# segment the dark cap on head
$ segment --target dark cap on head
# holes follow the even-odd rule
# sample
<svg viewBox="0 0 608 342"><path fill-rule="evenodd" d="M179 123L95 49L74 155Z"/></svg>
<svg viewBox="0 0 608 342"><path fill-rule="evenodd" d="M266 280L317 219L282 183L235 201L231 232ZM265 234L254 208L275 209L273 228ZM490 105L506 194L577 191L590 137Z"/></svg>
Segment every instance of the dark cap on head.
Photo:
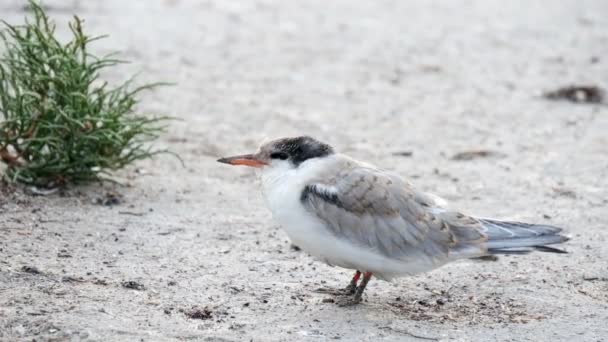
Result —
<svg viewBox="0 0 608 342"><path fill-rule="evenodd" d="M309 159L328 156L334 153L333 148L329 145L308 136L299 136L301 137L285 138L275 140L263 145L261 149L261 152L268 155L272 159L288 159L296 166Z"/></svg>

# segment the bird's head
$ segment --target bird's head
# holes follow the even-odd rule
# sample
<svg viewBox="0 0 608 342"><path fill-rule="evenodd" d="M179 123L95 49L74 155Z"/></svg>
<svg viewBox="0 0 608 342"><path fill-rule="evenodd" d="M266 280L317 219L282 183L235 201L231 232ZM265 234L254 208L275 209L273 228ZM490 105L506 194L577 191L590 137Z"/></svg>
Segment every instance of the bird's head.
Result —
<svg viewBox="0 0 608 342"><path fill-rule="evenodd" d="M311 137L305 136L278 139L262 144L256 153L233 156L218 159L218 162L234 165L243 165L258 168L271 168L294 169L304 162L313 158L321 158L333 154L333 148L327 144L321 142Z"/></svg>

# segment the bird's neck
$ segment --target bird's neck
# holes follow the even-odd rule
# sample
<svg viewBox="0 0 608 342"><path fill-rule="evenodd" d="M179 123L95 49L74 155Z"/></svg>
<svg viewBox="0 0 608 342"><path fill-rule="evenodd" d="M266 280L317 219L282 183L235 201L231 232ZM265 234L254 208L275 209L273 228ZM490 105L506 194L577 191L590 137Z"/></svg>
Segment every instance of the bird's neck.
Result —
<svg viewBox="0 0 608 342"><path fill-rule="evenodd" d="M334 164L333 156L311 159L306 161L295 168L290 167L280 166L269 168L264 168L261 173L262 186L266 192L277 187L282 188L287 187L292 191L298 188L302 189L309 183L322 181L325 175L332 170L331 165Z"/></svg>

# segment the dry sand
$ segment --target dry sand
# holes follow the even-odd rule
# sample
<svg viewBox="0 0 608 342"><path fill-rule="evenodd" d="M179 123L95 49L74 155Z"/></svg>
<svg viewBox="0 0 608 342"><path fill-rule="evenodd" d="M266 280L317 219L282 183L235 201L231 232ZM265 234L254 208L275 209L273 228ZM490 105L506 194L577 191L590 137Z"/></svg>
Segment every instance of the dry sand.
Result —
<svg viewBox="0 0 608 342"><path fill-rule="evenodd" d="M180 117L160 143L183 156L186 167L167 155L118 173L128 187L107 185L73 189L41 198L3 189L0 199L0 340L158 341L163 340L243 341L332 340L361 341L608 341L608 106L542 99L541 92L576 83L606 86L608 72L608 2L602 0L574 1L277 1L54 1L45 1L61 26L74 11L86 19L86 28L90 33L112 35L95 46L99 52L120 50L134 62L107 76L115 81L140 70L144 81L171 80L179 84L144 96L141 110ZM538 253L519 257L502 257L496 262L458 262L424 275L389 282L371 281L363 305L347 309L323 301L328 297L310 291L321 286L345 286L351 271L329 267L292 248L286 236L265 208L254 173L244 168L231 168L215 163L217 156L252 151L263 138L309 134L332 144L339 150L404 175L421 189L439 194L465 213L566 226L573 239L565 245L568 255ZM23 20L23 1L3 0L0 4L0 17L13 23ZM470 160L451 160L454 154L474 150L496 152ZM117 205L96 204L109 198L116 196ZM393 154L411 151L411 157Z"/></svg>

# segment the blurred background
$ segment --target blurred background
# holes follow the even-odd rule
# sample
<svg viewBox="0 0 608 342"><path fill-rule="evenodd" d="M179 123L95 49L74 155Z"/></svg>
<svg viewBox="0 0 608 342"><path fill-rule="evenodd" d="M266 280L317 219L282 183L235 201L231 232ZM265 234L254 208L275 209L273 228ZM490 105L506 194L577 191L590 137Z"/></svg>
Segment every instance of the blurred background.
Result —
<svg viewBox="0 0 608 342"><path fill-rule="evenodd" d="M70 305L66 299L40 299L35 289L45 282L14 276L9 270L34 263L50 272L85 276L84 269L110 284L136 278L151 289L134 297L110 286L89 298L72 285L64 285L73 296L78 315L63 313L50 320L59 331L79 331L98 338L117 335L168 338L228 336L237 340L257 336L264 340L300 338L413 338L394 331L413 328L437 339L499 340L508 335L518 340L550 336L552 340L594 340L608 335L600 323L607 315L606 281L585 281L585 277L605 278L607 265L608 155L608 110L601 94L608 85L608 2L600 0L530 1L258 1L154 0L150 1L43 1L49 15L62 27L74 12L84 19L89 34L110 34L92 46L99 53L117 51L132 62L108 73L107 79L117 81L137 71L144 82L167 81L177 85L145 94L140 105L142 112L177 116L160 143L181 155L187 167L165 155L120 173L130 186L119 209L99 208L89 202L100 190L83 190L82 198L28 199L42 214L63 224L48 224L27 234L44 236L46 243L27 249L13 230L5 234L4 258L11 251L5 278L33 297L28 307L49 306L60 312ZM402 174L422 190L434 192L469 214L563 225L571 232L570 257L505 259L491 264L462 263L419 277L374 284L365 313L326 306L308 292L308 286L340 283L348 273L327 267L288 247L289 243L264 206L254 173L244 169L227 169L214 162L220 156L252 152L263 139L308 134L335 146L337 150ZM383 304L401 295L413 301L428 294L424 287L441 291L456 285L456 296L470 312L451 307L450 318L435 324ZM496 310L506 306L519 313L505 298L524 304L528 325L486 310L469 300L471 295L491 296L500 293ZM200 304L211 305L222 322L186 322L175 310ZM23 21L24 1L1 0L0 18L14 24ZM5 325L14 331L21 324L28 337L36 318L10 321L18 308L5 309ZM5 224L15 226L13 219L29 220L32 213L6 209ZM44 259L61 248L74 250L72 259ZM5 286L8 298L23 298L16 286ZM67 230L71 233L58 242L50 233ZM146 212L144 216L120 215L119 211ZM111 261L112 267L96 267L98 260ZM79 242L91 240L96 248L85 247ZM103 301L108 314L98 312ZM90 321L106 322L103 328Z"/></svg>

